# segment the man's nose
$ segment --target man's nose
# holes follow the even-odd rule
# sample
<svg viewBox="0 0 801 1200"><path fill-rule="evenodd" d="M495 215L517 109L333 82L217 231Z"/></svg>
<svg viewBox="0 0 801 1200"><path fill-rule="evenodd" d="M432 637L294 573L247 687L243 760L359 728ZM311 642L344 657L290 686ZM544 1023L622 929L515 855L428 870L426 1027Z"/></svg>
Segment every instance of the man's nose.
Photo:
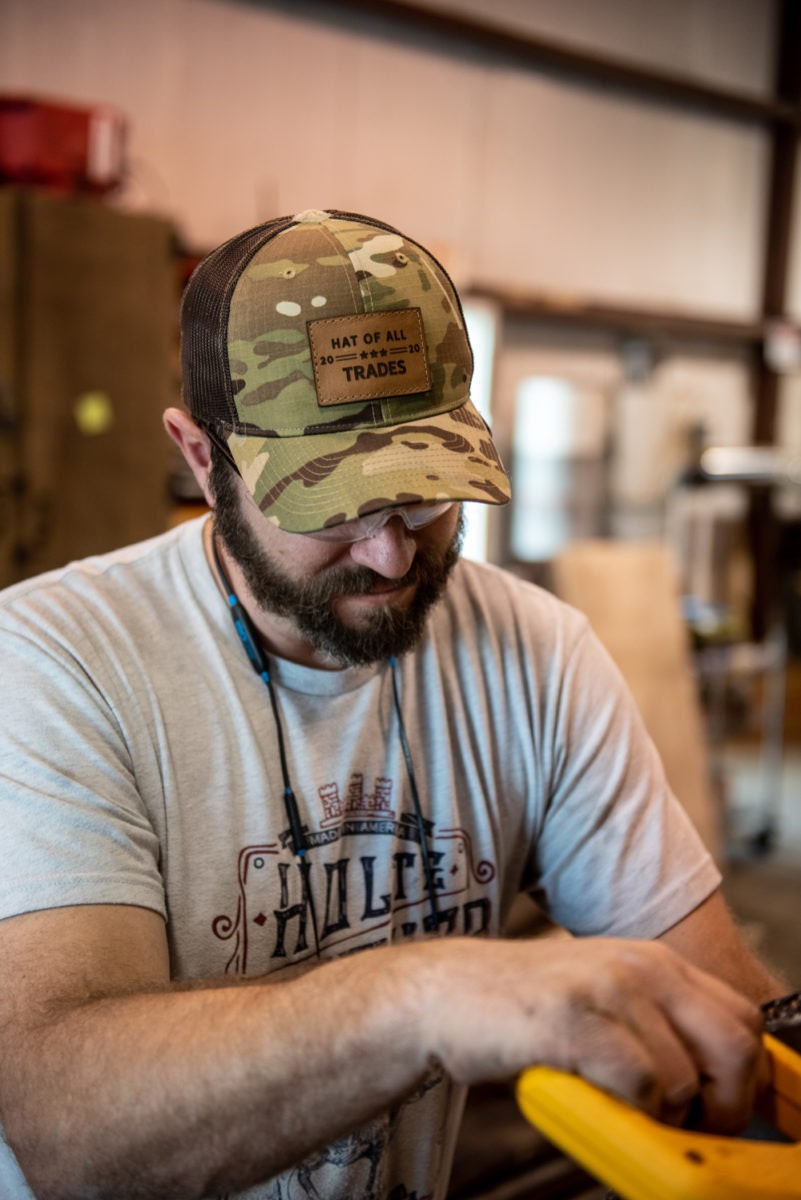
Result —
<svg viewBox="0 0 801 1200"><path fill-rule="evenodd" d="M400 579L408 572L416 554L416 541L400 517L392 517L372 536L351 544L350 553L352 560L360 565L366 566L388 579Z"/></svg>

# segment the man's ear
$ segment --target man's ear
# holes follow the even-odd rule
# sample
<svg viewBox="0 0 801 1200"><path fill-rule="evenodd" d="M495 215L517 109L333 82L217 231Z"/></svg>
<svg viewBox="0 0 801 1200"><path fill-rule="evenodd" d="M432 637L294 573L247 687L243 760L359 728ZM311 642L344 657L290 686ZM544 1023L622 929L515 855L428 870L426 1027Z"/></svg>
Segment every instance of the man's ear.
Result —
<svg viewBox="0 0 801 1200"><path fill-rule="evenodd" d="M163 413L163 423L166 431L178 448L186 461L203 493L206 502L210 508L214 508L214 497L209 487L208 480L211 467L211 447L207 435L185 411L171 406Z"/></svg>

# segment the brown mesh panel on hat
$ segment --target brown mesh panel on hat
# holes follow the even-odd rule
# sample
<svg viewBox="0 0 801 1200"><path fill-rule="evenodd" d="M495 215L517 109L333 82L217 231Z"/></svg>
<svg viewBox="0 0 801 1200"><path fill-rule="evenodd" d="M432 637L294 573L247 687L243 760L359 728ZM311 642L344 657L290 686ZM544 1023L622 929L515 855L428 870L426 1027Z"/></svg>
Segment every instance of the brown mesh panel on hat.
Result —
<svg viewBox="0 0 801 1200"><path fill-rule="evenodd" d="M283 217L244 232L229 240L207 256L193 272L185 291L181 309L181 357L184 401L195 419L238 429L239 423L232 399L227 347L227 332L230 298L245 265L264 243L294 223L294 217Z"/></svg>

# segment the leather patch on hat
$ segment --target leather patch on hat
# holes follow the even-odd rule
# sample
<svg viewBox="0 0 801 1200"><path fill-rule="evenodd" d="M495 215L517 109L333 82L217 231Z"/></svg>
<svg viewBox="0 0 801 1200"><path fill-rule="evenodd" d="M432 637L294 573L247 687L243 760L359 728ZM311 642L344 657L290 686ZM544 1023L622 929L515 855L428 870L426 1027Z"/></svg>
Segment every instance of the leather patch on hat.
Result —
<svg viewBox="0 0 801 1200"><path fill-rule="evenodd" d="M431 386L421 313L419 308L402 309L318 319L307 323L315 380L318 404L323 407L428 391Z"/></svg>

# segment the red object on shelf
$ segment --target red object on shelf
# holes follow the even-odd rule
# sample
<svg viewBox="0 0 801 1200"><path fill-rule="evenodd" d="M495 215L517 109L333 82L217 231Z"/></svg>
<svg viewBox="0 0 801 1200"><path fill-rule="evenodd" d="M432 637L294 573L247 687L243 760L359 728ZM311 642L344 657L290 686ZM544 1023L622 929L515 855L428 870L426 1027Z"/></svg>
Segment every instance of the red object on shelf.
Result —
<svg viewBox="0 0 801 1200"><path fill-rule="evenodd" d="M56 191L105 193L118 186L123 177L126 124L122 114L110 106L75 107L33 97L0 94L0 182L40 186Z"/></svg>

